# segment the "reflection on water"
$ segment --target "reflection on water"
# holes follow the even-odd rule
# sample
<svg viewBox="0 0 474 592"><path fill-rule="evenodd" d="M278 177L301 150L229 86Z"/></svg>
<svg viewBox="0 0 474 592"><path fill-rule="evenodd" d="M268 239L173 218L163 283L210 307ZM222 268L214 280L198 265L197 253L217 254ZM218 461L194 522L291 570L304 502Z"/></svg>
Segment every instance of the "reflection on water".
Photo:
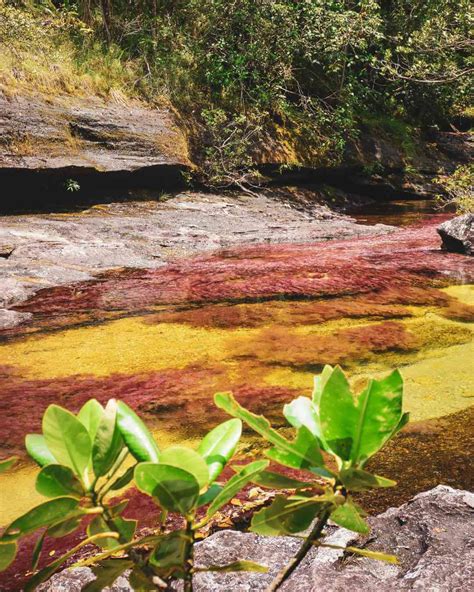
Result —
<svg viewBox="0 0 474 592"><path fill-rule="evenodd" d="M22 452L22 441L26 432L39 430L42 412L53 401L76 411L92 395L103 402L112 397L124 399L150 421L163 444L181 437L193 440L222 418L211 402L214 392L232 389L238 399L257 412L266 412L277 425L282 425L281 405L299 394L310 394L313 376L326 363L341 364L359 387L368 375L380 375L399 365L406 380L406 406L415 422L377 462L377 471L403 479L403 485L392 493L366 500L372 510L407 499L422 486L443 482L466 488L469 474L466 470L466 435L474 391L472 370L474 303L474 288L458 282L474 283L474 272L470 258L440 252L433 222L414 230L408 229L377 237L307 245L277 245L234 249L182 261L157 270L111 273L98 280L69 288L46 289L20 308L34 313L31 323L6 333L0 352L2 440L2 452ZM29 467L8 476L11 486L1 489L1 524L36 501L15 494L17 486L24 491L33 478ZM451 431L445 438L443 425Z"/></svg>
<svg viewBox="0 0 474 592"><path fill-rule="evenodd" d="M384 224L402 227L407 226L421 222L429 215L436 214L440 211L436 203L433 199L426 199L422 200L399 200L387 202L378 201L364 206L362 212L355 211L351 214L359 223L372 225L379 224Z"/></svg>

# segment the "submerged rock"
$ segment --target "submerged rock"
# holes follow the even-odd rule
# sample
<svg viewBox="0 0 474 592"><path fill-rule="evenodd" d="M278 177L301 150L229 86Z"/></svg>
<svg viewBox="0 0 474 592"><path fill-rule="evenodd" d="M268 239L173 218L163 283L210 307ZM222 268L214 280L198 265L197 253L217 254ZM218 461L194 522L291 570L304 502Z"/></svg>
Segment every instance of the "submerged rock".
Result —
<svg viewBox="0 0 474 592"><path fill-rule="evenodd" d="M398 508L393 508L370 520L372 529L369 537L361 537L341 528L333 529L324 542L342 546L350 545L397 554L400 565L384 563L328 548L313 549L281 590L289 592L304 592L320 590L335 592L376 590L380 592L403 591L419 591L442 592L469 589L474 576L474 551L472 544L474 533L474 494L441 485L420 495ZM280 568L295 552L300 544L297 539L286 537L266 537L234 531L223 531L212 535L196 547L196 562L197 566L223 565L241 558L256 561L269 567L269 574L202 572L195 576L194 587L196 592L232 592L263 591ZM79 591L81 586L93 579L91 570L82 568L61 572L37 589L42 592ZM115 592L133 590L123 577L109 589Z"/></svg>
<svg viewBox="0 0 474 592"><path fill-rule="evenodd" d="M440 225L437 230L442 239L442 248L448 251L458 253L463 253L469 255L474 255L474 213L468 213L445 222Z"/></svg>

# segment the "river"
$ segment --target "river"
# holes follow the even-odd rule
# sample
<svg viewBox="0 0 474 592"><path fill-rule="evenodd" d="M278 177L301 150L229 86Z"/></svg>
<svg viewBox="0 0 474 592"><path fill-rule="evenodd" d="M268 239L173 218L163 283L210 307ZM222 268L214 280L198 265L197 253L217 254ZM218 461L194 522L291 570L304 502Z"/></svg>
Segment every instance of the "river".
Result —
<svg viewBox="0 0 474 592"><path fill-rule="evenodd" d="M33 314L30 322L5 332L0 351L1 383L2 453L20 452L25 433L39 430L42 413L52 401L76 411L91 396L104 402L112 396L125 400L150 422L161 446L181 439L191 444L222 417L211 402L216 391L232 390L238 399L255 411L267 414L278 427L283 425L281 406L295 396L311 393L313 376L327 363L342 365L356 387L361 387L368 376L380 376L399 366L405 381L405 409L411 412L411 424L372 463L372 469L399 482L398 488L364 496L362 503L372 513L403 502L416 493L441 483L472 490L472 443L474 379L473 366L474 272L472 258L441 252L435 227L445 216L433 215L430 204L393 205L385 217L378 211L359 213L358 218L366 223L393 223L396 218L399 229L387 234L327 242L240 246L181 259L157 269L115 270L82 284L43 290L15 309ZM33 489L33 466L23 459L18 468L2 477L0 523L4 523L39 500ZM247 434L245 451L254 454L259 442Z"/></svg>

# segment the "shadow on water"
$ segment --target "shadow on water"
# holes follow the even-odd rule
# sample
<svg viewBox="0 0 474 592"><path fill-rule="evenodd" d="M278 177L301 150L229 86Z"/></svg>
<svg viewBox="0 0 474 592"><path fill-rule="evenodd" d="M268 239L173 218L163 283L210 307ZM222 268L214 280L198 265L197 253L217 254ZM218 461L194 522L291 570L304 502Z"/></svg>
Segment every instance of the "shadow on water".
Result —
<svg viewBox="0 0 474 592"><path fill-rule="evenodd" d="M408 200L401 199L387 202L375 202L365 205L361 208L350 212L350 215L360 223L369 225L384 224L400 227L404 227L419 223L434 214L446 213L446 210L441 210L434 199Z"/></svg>

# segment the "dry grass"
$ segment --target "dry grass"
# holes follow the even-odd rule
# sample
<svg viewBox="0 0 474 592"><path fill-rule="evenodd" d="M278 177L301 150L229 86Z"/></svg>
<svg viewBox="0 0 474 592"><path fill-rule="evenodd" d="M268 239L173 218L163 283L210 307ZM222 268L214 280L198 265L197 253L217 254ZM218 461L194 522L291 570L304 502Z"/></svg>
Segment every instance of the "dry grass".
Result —
<svg viewBox="0 0 474 592"><path fill-rule="evenodd" d="M0 90L10 96L20 92L35 92L45 96L70 95L78 96L95 95L116 100L123 100L134 95L135 82L139 77L134 62L124 62L118 48L106 48L92 39L91 32L76 19L49 13L30 13L4 5L0 0Z"/></svg>

